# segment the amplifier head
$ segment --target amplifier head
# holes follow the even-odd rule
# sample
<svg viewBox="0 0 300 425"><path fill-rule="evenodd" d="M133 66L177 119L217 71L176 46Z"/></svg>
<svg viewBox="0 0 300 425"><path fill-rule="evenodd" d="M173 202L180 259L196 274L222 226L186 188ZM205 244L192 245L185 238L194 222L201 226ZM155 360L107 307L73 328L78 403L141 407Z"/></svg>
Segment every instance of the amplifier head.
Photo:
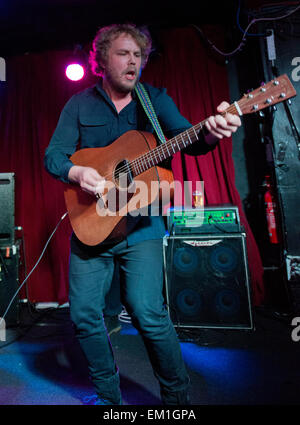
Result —
<svg viewBox="0 0 300 425"><path fill-rule="evenodd" d="M175 207L168 210L168 230L170 235L174 234L181 235L212 233L235 232L240 232L241 230L238 207L230 205L220 205L218 206L212 206L196 208Z"/></svg>

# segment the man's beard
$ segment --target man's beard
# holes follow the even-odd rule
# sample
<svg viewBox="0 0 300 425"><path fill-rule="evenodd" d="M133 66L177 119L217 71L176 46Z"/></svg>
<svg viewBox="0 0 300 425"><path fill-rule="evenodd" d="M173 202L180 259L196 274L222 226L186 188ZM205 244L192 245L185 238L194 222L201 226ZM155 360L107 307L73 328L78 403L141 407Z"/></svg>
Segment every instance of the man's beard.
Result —
<svg viewBox="0 0 300 425"><path fill-rule="evenodd" d="M111 87L116 91L123 94L127 94L133 90L136 84L138 79L137 77L127 83L119 79L114 77L113 73L108 72L106 76L106 78Z"/></svg>

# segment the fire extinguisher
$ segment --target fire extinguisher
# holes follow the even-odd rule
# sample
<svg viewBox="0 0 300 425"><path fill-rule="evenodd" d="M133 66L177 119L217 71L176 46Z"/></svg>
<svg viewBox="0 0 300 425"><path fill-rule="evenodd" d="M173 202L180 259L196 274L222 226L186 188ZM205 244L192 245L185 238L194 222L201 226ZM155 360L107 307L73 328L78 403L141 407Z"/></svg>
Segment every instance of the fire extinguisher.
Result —
<svg viewBox="0 0 300 425"><path fill-rule="evenodd" d="M275 198L273 190L271 183L271 179L269 175L265 176L265 181L264 185L266 189L265 191L264 198L265 205L268 230L270 243L275 244L279 244L279 239L278 230L276 224L276 219L277 207Z"/></svg>

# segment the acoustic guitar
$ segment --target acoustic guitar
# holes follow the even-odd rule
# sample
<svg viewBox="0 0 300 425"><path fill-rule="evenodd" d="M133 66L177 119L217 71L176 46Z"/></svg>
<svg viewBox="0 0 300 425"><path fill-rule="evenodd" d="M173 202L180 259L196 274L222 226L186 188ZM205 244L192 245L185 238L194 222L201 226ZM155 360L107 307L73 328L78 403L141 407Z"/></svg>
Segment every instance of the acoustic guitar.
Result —
<svg viewBox="0 0 300 425"><path fill-rule="evenodd" d="M86 245L93 246L103 242L111 242L120 240L130 232L130 225L134 220L127 220L128 214L134 215L146 209L161 198L161 190L162 184L167 182L172 189L173 176L172 172L160 165L177 152L199 140L199 133L204 126L206 119L162 144L158 144L153 134L146 132L133 130L125 133L110 145L105 147L81 149L75 152L70 159L76 165L94 167L106 180L106 185L103 193L93 196L83 191L77 184L67 184L64 193L66 205L71 225L78 239ZM223 114L229 112L240 116L256 112L295 96L296 92L287 75L284 74L243 96L240 100L231 104Z"/></svg>

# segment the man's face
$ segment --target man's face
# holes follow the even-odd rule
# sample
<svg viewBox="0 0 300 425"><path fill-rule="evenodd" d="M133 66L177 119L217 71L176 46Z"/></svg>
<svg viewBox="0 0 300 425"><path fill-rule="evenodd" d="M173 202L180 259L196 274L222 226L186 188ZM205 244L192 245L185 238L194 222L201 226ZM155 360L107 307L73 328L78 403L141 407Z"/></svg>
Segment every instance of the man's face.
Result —
<svg viewBox="0 0 300 425"><path fill-rule="evenodd" d="M119 36L114 40L112 42L108 52L107 62L104 66L104 70L103 77L110 86L115 90L119 92L126 93L130 92L134 87L139 76L141 65L141 49L133 38L129 35L124 33Z"/></svg>

